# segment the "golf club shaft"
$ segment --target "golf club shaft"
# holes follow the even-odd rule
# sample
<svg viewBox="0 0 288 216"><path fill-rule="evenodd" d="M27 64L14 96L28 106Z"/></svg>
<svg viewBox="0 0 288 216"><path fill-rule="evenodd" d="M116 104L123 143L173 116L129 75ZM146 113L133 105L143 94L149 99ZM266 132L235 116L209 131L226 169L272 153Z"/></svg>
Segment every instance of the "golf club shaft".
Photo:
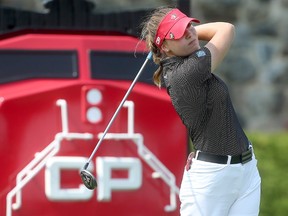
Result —
<svg viewBox="0 0 288 216"><path fill-rule="evenodd" d="M133 88L142 72L147 63L151 58L152 60L152 53L150 52L147 56L145 61L137 74L129 88L126 93L118 107L115 112L107 126L103 133L103 134L96 145L96 146L93 151L84 167L84 169L86 169L100 146L105 137L105 136L110 128L115 119L123 105Z"/></svg>

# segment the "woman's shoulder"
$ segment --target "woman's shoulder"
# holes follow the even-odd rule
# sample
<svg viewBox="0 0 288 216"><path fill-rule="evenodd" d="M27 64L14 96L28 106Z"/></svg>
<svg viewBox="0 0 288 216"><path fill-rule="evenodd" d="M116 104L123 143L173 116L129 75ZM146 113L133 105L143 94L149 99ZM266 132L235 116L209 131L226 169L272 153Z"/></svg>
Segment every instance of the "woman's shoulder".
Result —
<svg viewBox="0 0 288 216"><path fill-rule="evenodd" d="M208 48L204 46L205 47L202 47L198 50L194 51L190 56L191 57L203 58L204 57L211 57L211 53L209 49Z"/></svg>
<svg viewBox="0 0 288 216"><path fill-rule="evenodd" d="M183 59L183 67L188 68L204 68L204 66L209 68L210 66L211 68L211 53L209 49L205 47L201 47L201 48L195 51L188 56L184 58Z"/></svg>

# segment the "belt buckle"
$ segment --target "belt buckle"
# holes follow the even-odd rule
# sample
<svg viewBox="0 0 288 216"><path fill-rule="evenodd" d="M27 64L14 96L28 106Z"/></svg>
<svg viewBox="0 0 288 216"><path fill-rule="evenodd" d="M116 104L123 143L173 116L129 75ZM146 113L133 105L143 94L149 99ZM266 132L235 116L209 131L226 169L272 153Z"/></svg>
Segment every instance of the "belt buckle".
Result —
<svg viewBox="0 0 288 216"><path fill-rule="evenodd" d="M241 154L241 163L244 164L252 160L252 148L249 148L249 149Z"/></svg>
<svg viewBox="0 0 288 216"><path fill-rule="evenodd" d="M227 164L231 164L232 155L231 157L231 155L227 155Z"/></svg>

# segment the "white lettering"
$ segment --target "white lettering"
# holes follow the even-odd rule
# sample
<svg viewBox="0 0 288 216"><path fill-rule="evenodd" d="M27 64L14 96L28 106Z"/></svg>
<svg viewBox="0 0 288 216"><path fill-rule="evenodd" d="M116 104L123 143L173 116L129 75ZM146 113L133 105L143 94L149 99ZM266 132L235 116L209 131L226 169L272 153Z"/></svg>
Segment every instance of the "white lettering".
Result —
<svg viewBox="0 0 288 216"><path fill-rule="evenodd" d="M125 191L138 189L142 184L142 164L138 158L126 157L97 157L97 182L98 186L97 189L98 194L97 199L99 201L110 201L112 196L112 191ZM78 172L83 168L83 164L87 163L87 158L83 157L71 157L57 156L49 159L46 165L45 174L45 193L47 198L52 201L60 201L83 200L90 200L93 196L93 190L89 190L81 183L78 188L61 188L61 171L68 170L75 170ZM127 170L128 176L127 178L113 178L112 175L113 170ZM92 173L94 168L91 162L87 170Z"/></svg>
<svg viewBox="0 0 288 216"><path fill-rule="evenodd" d="M73 188L65 189L61 188L61 170L75 170L79 171L87 161L87 158L83 157L53 157L49 159L46 165L45 174L45 193L48 199L56 201L57 200L67 201L72 200L87 200L91 199L93 195L93 191L88 190L83 184L80 184L78 188ZM93 163L88 168L89 172L93 170Z"/></svg>
<svg viewBox="0 0 288 216"><path fill-rule="evenodd" d="M98 201L111 201L111 194L112 190L133 190L137 189L141 186L142 182L142 166L140 160L136 158L131 158L103 157L98 157L97 160L98 191ZM128 178L112 178L112 171L115 170L124 170L124 169L128 171Z"/></svg>

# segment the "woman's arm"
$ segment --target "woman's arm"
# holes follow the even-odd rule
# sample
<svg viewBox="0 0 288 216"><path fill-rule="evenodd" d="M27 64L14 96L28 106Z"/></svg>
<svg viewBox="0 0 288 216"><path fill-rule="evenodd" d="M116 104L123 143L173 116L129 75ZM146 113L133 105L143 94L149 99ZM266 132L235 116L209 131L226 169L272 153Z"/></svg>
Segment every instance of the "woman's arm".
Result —
<svg viewBox="0 0 288 216"><path fill-rule="evenodd" d="M223 22L213 22L215 23L210 23L199 25L195 27L196 31L197 31L199 40L209 41L208 42L205 46L206 47L210 50L211 54L211 71L213 72L222 61L227 53L232 43L234 36L235 30L233 25L229 23Z"/></svg>

